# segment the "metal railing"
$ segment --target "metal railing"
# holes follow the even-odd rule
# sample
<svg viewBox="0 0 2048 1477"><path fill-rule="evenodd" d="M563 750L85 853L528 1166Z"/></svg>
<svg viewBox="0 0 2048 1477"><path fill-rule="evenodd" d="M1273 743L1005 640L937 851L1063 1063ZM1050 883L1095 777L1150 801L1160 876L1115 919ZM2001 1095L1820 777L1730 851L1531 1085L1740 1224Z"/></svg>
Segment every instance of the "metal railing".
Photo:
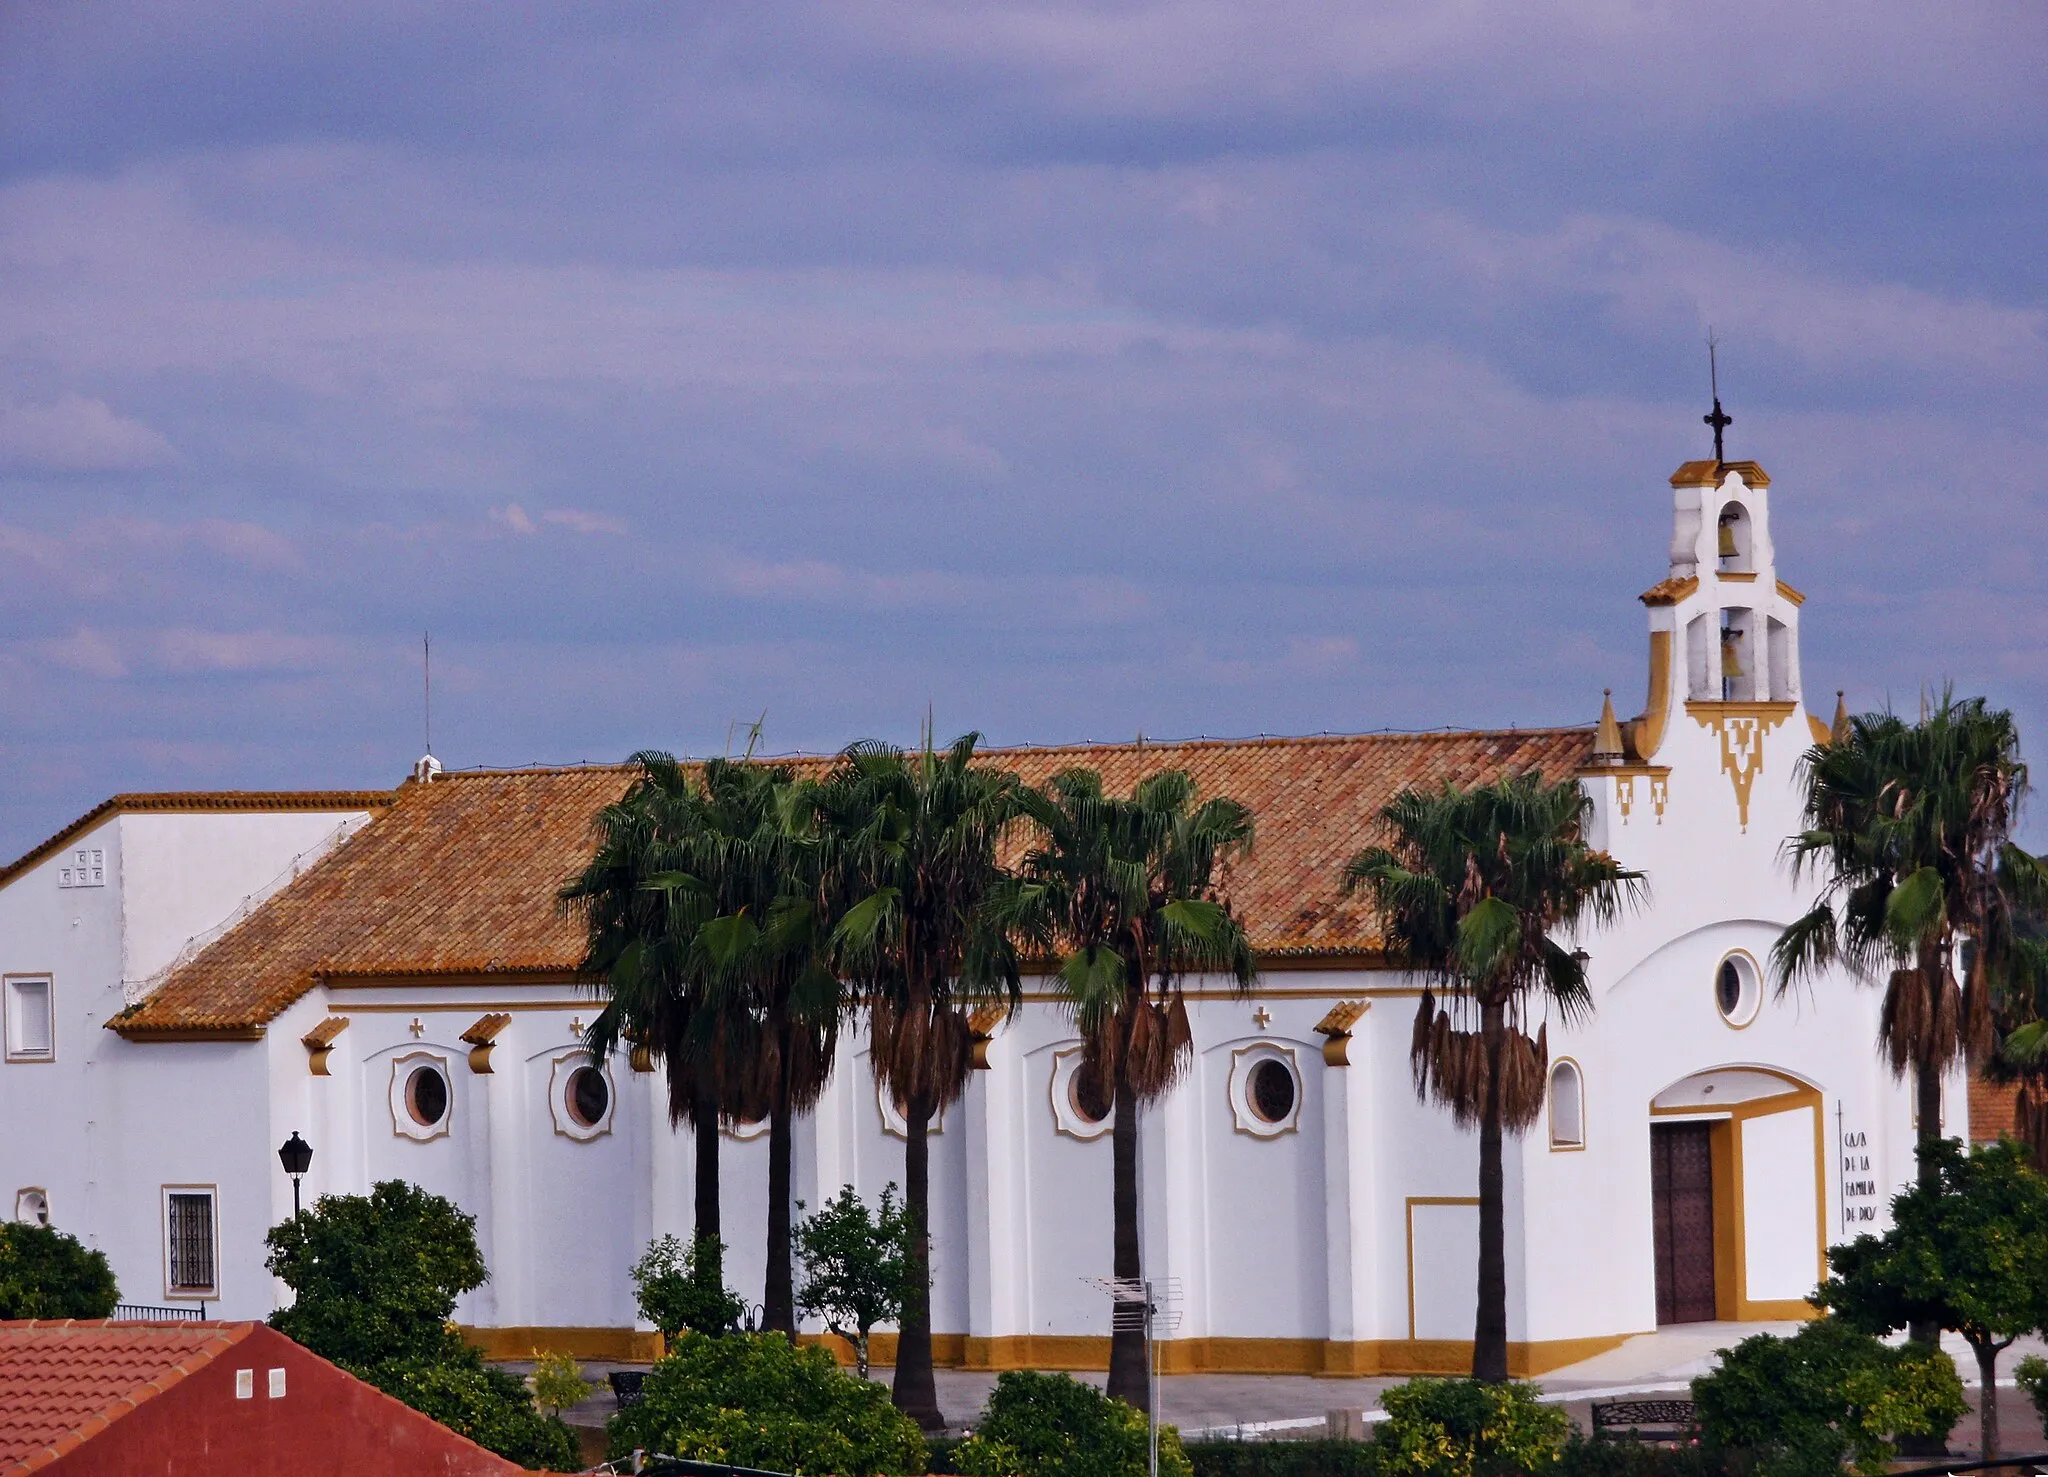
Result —
<svg viewBox="0 0 2048 1477"><path fill-rule="evenodd" d="M122 1322L184 1321L206 1321L205 1302L201 1302L196 1305L162 1306L127 1303L116 1303L111 1321Z"/></svg>

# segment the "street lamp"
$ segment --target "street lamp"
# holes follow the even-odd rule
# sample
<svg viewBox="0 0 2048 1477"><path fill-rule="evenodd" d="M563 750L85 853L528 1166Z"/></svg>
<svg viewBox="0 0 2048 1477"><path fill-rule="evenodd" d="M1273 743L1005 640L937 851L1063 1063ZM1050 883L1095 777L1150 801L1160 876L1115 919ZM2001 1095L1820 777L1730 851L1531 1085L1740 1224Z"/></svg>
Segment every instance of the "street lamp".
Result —
<svg viewBox="0 0 2048 1477"><path fill-rule="evenodd" d="M294 1220L300 1215L300 1180L309 1168L313 1153L311 1146L295 1130L277 1153L283 1169L292 1178L294 1199Z"/></svg>

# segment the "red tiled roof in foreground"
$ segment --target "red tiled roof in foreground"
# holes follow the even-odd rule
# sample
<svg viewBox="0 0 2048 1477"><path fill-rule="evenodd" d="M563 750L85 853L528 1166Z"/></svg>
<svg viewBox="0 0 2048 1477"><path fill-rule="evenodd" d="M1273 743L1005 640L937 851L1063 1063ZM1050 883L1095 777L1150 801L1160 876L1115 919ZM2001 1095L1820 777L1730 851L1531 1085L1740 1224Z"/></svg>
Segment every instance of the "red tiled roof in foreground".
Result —
<svg viewBox="0 0 2048 1477"><path fill-rule="evenodd" d="M1968 1079L1968 1108L1970 1137L1973 1143L1992 1143L2015 1132L2017 1086L1992 1083L1973 1070Z"/></svg>
<svg viewBox="0 0 2048 1477"><path fill-rule="evenodd" d="M247 1337L254 1324L0 1321L0 1475L33 1471L58 1459L134 1409L205 1367Z"/></svg>
<svg viewBox="0 0 2048 1477"><path fill-rule="evenodd" d="M573 973L581 960L580 924L555 904L556 893L591 854L593 813L623 793L635 771L614 766L447 774L426 785L406 784L386 811L111 1023L134 1040L194 1033L256 1032L326 975L367 978ZM1403 787L1477 782L1532 768L1560 778L1582 766L1593 742L1591 729L1402 734L991 750L985 760L1038 783L1067 767L1095 767L1113 792L1126 793L1142 776L1171 768L1188 769L1204 796L1230 796L1251 807L1258 825L1254 853L1236 864L1226 890L1261 956L1270 961L1371 955L1380 943L1363 906L1340 895L1342 865L1372 838L1376 811Z"/></svg>
<svg viewBox="0 0 2048 1477"><path fill-rule="evenodd" d="M0 1321L0 1477L37 1472L150 1472L165 1477L214 1477L221 1473L362 1472L387 1477L516 1477L520 1469L260 1323L180 1322L149 1323Z"/></svg>

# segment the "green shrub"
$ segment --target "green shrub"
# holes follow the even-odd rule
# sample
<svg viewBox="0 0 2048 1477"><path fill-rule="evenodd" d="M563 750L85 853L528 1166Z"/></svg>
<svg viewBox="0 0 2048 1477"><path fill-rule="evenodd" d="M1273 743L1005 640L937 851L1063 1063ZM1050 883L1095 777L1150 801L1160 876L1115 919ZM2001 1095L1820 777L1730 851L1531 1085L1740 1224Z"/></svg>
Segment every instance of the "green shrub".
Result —
<svg viewBox="0 0 2048 1477"><path fill-rule="evenodd" d="M1183 1445L1194 1477L1378 1477L1379 1450L1368 1440L1312 1440L1252 1441L1233 1440L1188 1442Z"/></svg>
<svg viewBox="0 0 2048 1477"><path fill-rule="evenodd" d="M1570 1430L1568 1418L1560 1407L1537 1403L1538 1387L1525 1383L1494 1384L1468 1379L1419 1378L1385 1390L1380 1399L1388 1417L1373 1434L1381 1472L1397 1477L1487 1477L1491 1474L1541 1472L1557 1465Z"/></svg>
<svg viewBox="0 0 2048 1477"><path fill-rule="evenodd" d="M621 1410L608 1424L611 1453L617 1458L639 1448L677 1457L814 1477L875 1477L879 1474L916 1474L925 1471L926 1447L916 1424L890 1404L887 1388L841 1371L832 1356L822 1348L794 1346L780 1334L741 1335L719 1338L684 1332L645 1378L642 1401Z"/></svg>
<svg viewBox="0 0 2048 1477"><path fill-rule="evenodd" d="M1144 1477L1149 1468L1148 1424L1142 1412L1062 1373L1012 1372L1001 1374L971 1437L951 1453L952 1464L965 1477ZM1193 1477L1175 1428L1159 1427L1159 1470L1163 1477Z"/></svg>
<svg viewBox="0 0 2048 1477"><path fill-rule="evenodd" d="M650 1243L640 1260L630 1269L640 1315L672 1342L686 1330L718 1336L736 1329L745 1311L744 1302L725 1287L722 1271L724 1245L716 1236L699 1236L686 1246L678 1237L665 1235Z"/></svg>
<svg viewBox="0 0 2048 1477"><path fill-rule="evenodd" d="M577 1464L575 1439L557 1418L538 1413L522 1380L486 1365L477 1351L463 1343L447 1322L460 1295L481 1285L489 1277L475 1239L475 1220L446 1199L400 1181L386 1181L365 1196L323 1195L310 1210L269 1230L267 1268L294 1290L294 1304L271 1315L270 1324L295 1341L475 1442L525 1466L565 1470Z"/></svg>
<svg viewBox="0 0 2048 1477"><path fill-rule="evenodd" d="M1959 1377L1946 1354L1912 1347L1893 1349L1831 1316L1808 1324L1790 1339L1758 1334L1723 1352L1717 1371L1692 1382L1703 1436L1715 1448L1748 1454L1761 1477L1834 1477L1846 1460L1864 1474L1880 1474L1896 1452L1893 1438L1902 1435L1938 1435L1950 1429L1966 1409Z"/></svg>
<svg viewBox="0 0 2048 1477"><path fill-rule="evenodd" d="M2027 1394L2044 1423L2048 1423L2048 1359L2030 1354L2020 1359L2014 1367L2015 1382L2021 1390Z"/></svg>
<svg viewBox="0 0 2048 1477"><path fill-rule="evenodd" d="M23 1223L0 1223L0 1319L102 1319L110 1316L119 1297L116 1282L104 1253L86 1248L76 1238L50 1227Z"/></svg>
<svg viewBox="0 0 2048 1477"><path fill-rule="evenodd" d="M530 1382L535 1403L550 1414L559 1415L562 1410L575 1405L589 1397L595 1387L583 1379L581 1369L573 1357L565 1353L550 1353L540 1356Z"/></svg>
<svg viewBox="0 0 2048 1477"><path fill-rule="evenodd" d="M561 1472L581 1467L575 1437L557 1417L536 1411L523 1380L509 1372L486 1364L478 1352L449 1335L449 1346L431 1357L395 1360L350 1371L470 1440L525 1467Z"/></svg>
<svg viewBox="0 0 2048 1477"><path fill-rule="evenodd" d="M1607 1439L1590 1440L1574 1431L1563 1451L1552 1477L1749 1477L1747 1460L1739 1455L1693 1443L1671 1448L1650 1443Z"/></svg>

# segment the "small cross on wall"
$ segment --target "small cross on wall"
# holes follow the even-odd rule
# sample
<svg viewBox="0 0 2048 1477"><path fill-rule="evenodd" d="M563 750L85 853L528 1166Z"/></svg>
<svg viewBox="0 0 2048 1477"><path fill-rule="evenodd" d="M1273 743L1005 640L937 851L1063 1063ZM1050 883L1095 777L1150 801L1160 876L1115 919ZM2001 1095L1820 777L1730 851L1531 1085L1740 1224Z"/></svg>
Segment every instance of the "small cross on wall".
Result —
<svg viewBox="0 0 2048 1477"><path fill-rule="evenodd" d="M1261 1004L1253 1011L1253 1020L1260 1029L1264 1030L1270 1025L1272 1018L1269 1011Z"/></svg>
<svg viewBox="0 0 2048 1477"><path fill-rule="evenodd" d="M585 1034L585 1028L579 1015L571 1019L569 1031L572 1038L579 1039Z"/></svg>
<svg viewBox="0 0 2048 1477"><path fill-rule="evenodd" d="M408 1028L412 1036L417 1039L423 1036L425 1028L422 1020L415 1016L411 1021Z"/></svg>

